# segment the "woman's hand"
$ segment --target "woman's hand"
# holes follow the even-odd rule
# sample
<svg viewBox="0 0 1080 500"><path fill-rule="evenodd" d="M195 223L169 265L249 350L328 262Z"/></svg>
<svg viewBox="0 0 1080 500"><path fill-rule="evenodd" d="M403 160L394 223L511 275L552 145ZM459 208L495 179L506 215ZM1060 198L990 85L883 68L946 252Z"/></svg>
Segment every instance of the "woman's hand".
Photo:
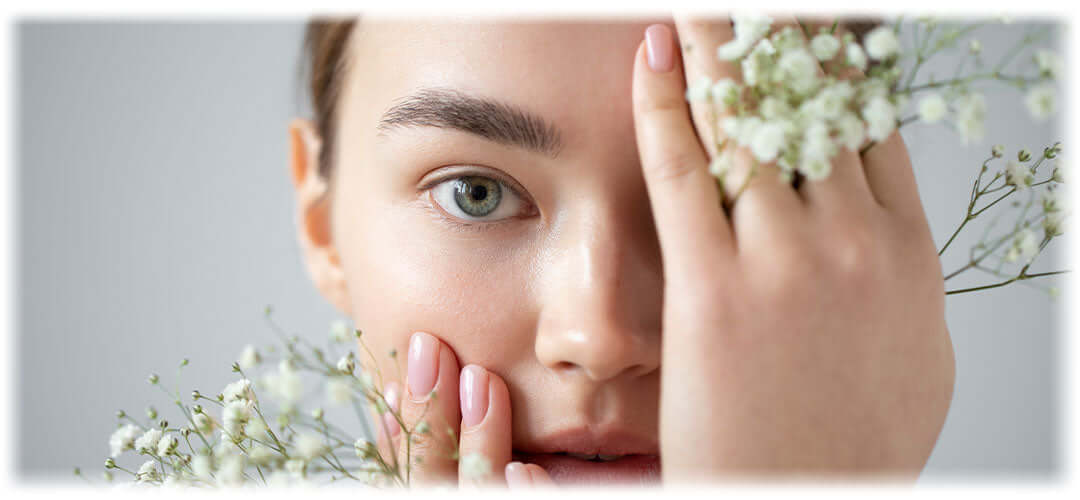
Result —
<svg viewBox="0 0 1080 500"><path fill-rule="evenodd" d="M388 412L376 419L380 454L388 461L396 459L403 476L408 476L409 484L420 485L499 486L548 486L552 484L546 473L537 465L512 462L512 434L510 399L506 384L499 376L477 365L468 365L460 369L457 357L448 345L430 334L417 331L410 339L404 387L396 382L389 382L383 392L390 407L399 413L401 421ZM478 477L469 470L469 460L457 460L474 454L483 457L491 467L488 474ZM402 424L414 430L412 443L403 438ZM415 431L422 421L428 429L424 432ZM406 468L407 456L412 463Z"/></svg>
<svg viewBox="0 0 1080 500"><path fill-rule="evenodd" d="M685 97L684 69L680 46L667 26L653 25L637 52L633 78L633 102L637 144L662 250L664 287L660 439L664 480L704 480L736 475L831 476L876 475L911 478L919 474L934 446L950 404L954 379L954 358L944 316L944 290L940 266L903 141L897 132L862 155L845 149L834 161L832 174L826 180L804 183L797 189L779 179L775 165L761 168L726 215L714 180L707 172L709 153L701 145ZM730 23L676 21L682 45L690 44L686 74L738 78L738 68L715 59L715 48L733 37ZM733 185L750 169L749 156L738 154Z"/></svg>

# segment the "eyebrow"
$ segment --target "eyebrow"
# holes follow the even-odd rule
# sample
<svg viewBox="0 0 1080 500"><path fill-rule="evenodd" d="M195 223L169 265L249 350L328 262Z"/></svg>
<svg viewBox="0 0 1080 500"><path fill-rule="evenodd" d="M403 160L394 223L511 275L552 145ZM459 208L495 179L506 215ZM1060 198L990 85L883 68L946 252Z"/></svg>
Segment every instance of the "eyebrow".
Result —
<svg viewBox="0 0 1080 500"><path fill-rule="evenodd" d="M396 101L382 116L377 127L380 135L397 127L427 126L457 130L476 135L494 142L517 147L530 151L556 157L562 148L561 136L559 130L541 117L513 105L488 98L472 96L457 90L444 88L424 88Z"/></svg>

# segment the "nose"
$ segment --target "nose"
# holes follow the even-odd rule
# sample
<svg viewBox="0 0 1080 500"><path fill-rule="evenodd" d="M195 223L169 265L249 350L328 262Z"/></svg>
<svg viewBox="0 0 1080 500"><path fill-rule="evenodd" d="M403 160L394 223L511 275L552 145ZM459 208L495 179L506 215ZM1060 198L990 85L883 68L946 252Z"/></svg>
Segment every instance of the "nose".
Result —
<svg viewBox="0 0 1080 500"><path fill-rule="evenodd" d="M643 376L658 370L660 362L660 331L663 282L658 245L650 225L619 223L620 217L595 213L587 217L575 217L575 222L560 232L558 251L549 258L544 270L545 277L544 298L540 313L535 348L538 359L551 370L561 374L580 373L596 382L623 376Z"/></svg>

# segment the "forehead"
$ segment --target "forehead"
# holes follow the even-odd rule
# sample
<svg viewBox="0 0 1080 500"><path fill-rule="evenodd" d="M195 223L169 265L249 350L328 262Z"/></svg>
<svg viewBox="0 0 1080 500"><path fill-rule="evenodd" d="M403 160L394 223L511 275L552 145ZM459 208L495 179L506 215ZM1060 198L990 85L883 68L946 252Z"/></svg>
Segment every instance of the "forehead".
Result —
<svg viewBox="0 0 1080 500"><path fill-rule="evenodd" d="M447 87L477 96L497 99L535 113L554 123L567 137L585 140L593 133L598 117L631 125L630 97L632 69L635 51L649 22L645 20L583 21L539 20L487 20L475 21L447 18L427 20L365 18L359 22L350 42L350 69L346 78L342 105L349 109L345 113L357 113L364 123L374 126L382 112L396 100L422 87Z"/></svg>

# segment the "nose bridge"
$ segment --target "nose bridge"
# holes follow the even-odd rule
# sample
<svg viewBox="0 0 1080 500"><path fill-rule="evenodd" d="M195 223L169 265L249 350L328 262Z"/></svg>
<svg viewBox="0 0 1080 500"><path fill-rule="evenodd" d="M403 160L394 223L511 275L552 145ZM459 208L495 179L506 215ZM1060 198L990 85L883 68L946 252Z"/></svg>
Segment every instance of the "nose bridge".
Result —
<svg viewBox="0 0 1080 500"><path fill-rule="evenodd" d="M579 371L595 380L609 379L626 372L640 375L654 371L659 365L660 284L655 278L655 266L647 263L647 250L638 247L640 239L616 224L617 214L604 212L613 208L601 206L592 207L592 212L575 218L561 233L560 254L552 263L555 279L551 282L541 314L536 343L537 356L549 368L560 371Z"/></svg>

